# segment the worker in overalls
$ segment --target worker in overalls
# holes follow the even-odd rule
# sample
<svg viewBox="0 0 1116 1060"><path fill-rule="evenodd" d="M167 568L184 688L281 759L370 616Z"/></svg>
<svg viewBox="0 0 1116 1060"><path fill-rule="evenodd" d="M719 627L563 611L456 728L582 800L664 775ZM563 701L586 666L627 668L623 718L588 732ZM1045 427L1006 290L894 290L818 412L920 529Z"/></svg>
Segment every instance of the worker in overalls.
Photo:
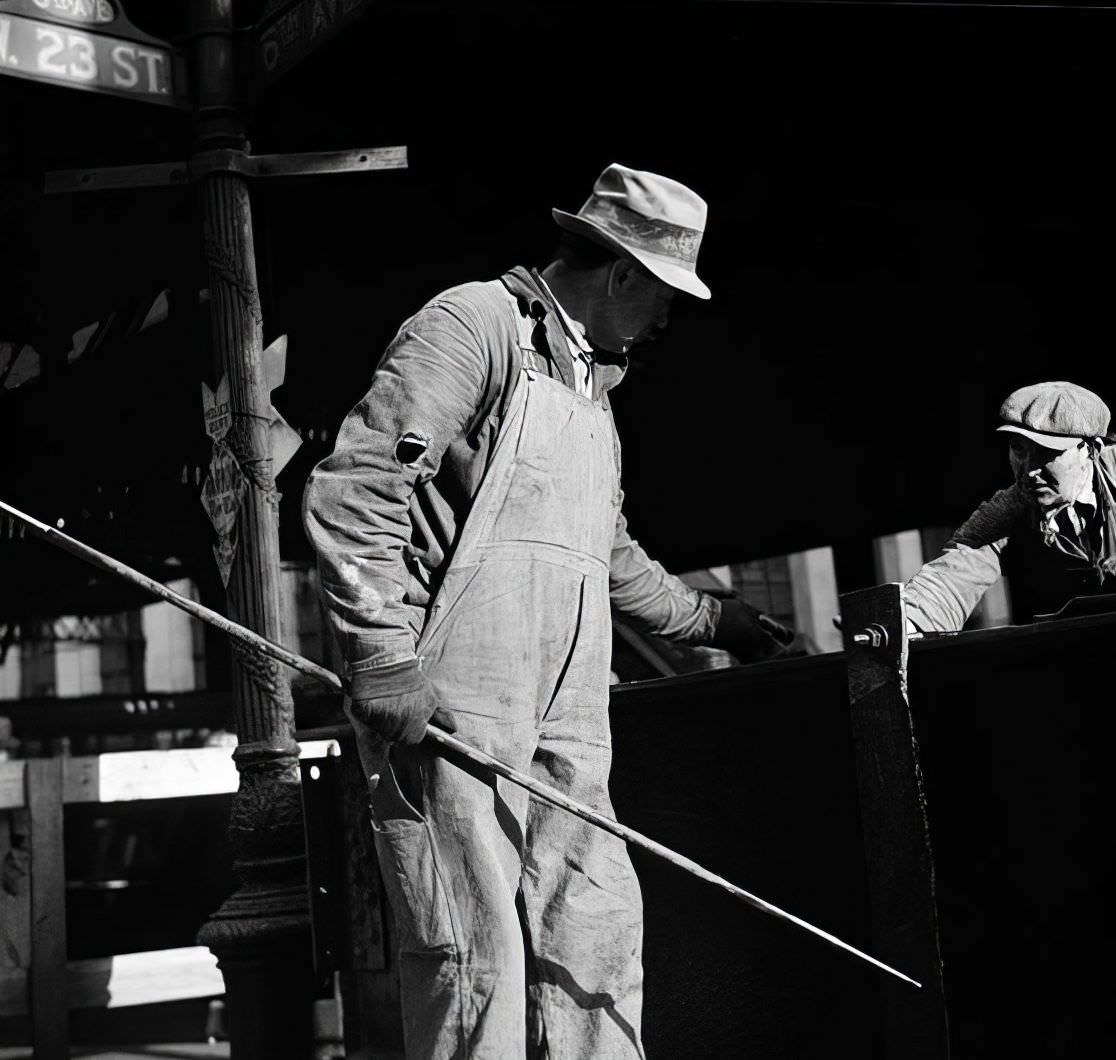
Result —
<svg viewBox="0 0 1116 1060"><path fill-rule="evenodd" d="M1101 397L1071 382L1057 381L1028 385L1010 394L1001 407L999 432L1006 436L1014 483L986 500L954 534L940 556L925 564L905 587L908 626L922 633L960 630L987 590L1004 574L1008 575L1015 624L1031 622L1036 615L1054 613L1075 597L1116 592L1116 452L1108 437L1110 412Z"/></svg>
<svg viewBox="0 0 1116 1060"><path fill-rule="evenodd" d="M513 786L450 764L417 745L429 721L607 815L610 738L608 714L612 605L643 629L683 643L721 647L747 661L779 652L754 610L736 599L716 599L672 577L630 538L621 512L620 451L607 396L624 375L628 351L664 327L676 291L706 300L711 293L695 272L707 204L690 189L661 175L607 166L578 214L552 211L563 232L555 258L540 272L517 267L495 281L465 284L438 295L402 326L374 374L369 392L344 421L334 451L311 475L304 498L305 527L318 553L321 585L345 659L346 702L368 783L380 866L399 931L399 958L407 1055L410 1060L514 1060L523 1055L578 1060L640 1057L642 908L639 890L623 842Z"/></svg>

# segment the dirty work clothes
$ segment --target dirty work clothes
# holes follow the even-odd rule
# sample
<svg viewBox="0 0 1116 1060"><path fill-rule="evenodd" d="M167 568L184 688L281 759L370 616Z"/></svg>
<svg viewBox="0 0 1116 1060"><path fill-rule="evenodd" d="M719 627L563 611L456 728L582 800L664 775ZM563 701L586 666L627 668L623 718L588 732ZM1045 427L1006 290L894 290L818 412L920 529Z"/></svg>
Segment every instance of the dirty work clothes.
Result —
<svg viewBox="0 0 1116 1060"><path fill-rule="evenodd" d="M1036 511L1016 485L999 491L980 506L954 534L940 556L924 565L905 587L907 617L922 632L960 630L989 587L1004 573L1010 581L1014 623L1031 622L1035 615L1057 611L1074 596L1116 592L1116 448L1105 447L1096 460L1093 485L1098 504L1096 514L1080 538L1064 523L1064 533L1057 533L1057 524L1044 534Z"/></svg>
<svg viewBox="0 0 1116 1060"><path fill-rule="evenodd" d="M363 766L374 782L371 801L381 868L400 930L400 972L408 1060L516 1060L526 1056L565 1060L625 1060L644 1056L640 1042L642 910L639 889L623 843L517 788L415 749L402 749L398 773L387 767L387 745L365 729L359 732ZM606 409L539 373L524 368L491 461L418 646L423 665L452 714L458 736L611 816L607 786L611 755L607 712L610 653L609 567L620 503L618 443Z"/></svg>
<svg viewBox="0 0 1116 1060"><path fill-rule="evenodd" d="M304 497L304 525L317 553L322 589L355 688L362 670L412 658L427 612L491 459L521 369L525 363L544 375L573 386L573 364L555 306L532 274L519 268L495 281L463 285L440 294L401 327L377 370L368 393L344 421L333 454L318 465L308 481ZM612 603L639 627L683 642L708 643L719 619L719 603L668 574L631 539L622 516L617 516L610 559ZM623 365L598 362L593 371L595 395L607 409L607 390L623 377Z"/></svg>

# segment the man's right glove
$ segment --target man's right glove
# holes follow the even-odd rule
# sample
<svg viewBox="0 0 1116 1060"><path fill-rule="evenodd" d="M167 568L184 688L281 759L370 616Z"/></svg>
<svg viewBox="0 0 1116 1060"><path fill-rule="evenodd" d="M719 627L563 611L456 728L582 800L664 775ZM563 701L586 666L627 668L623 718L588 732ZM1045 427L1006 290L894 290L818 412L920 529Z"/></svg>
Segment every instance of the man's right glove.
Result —
<svg viewBox="0 0 1116 1060"><path fill-rule="evenodd" d="M763 619L777 630L790 633L778 624L762 615L759 610L734 596L720 597L721 610L720 619L709 646L730 652L741 662L755 661L770 658L781 653L785 646L778 641L764 624Z"/></svg>
<svg viewBox="0 0 1116 1060"><path fill-rule="evenodd" d="M436 689L421 669L417 658L399 663L357 672L352 675L350 690L352 715L387 740L409 744L418 744L425 735L427 723L432 720L443 729L452 732L457 729L448 713L441 708L441 699Z"/></svg>

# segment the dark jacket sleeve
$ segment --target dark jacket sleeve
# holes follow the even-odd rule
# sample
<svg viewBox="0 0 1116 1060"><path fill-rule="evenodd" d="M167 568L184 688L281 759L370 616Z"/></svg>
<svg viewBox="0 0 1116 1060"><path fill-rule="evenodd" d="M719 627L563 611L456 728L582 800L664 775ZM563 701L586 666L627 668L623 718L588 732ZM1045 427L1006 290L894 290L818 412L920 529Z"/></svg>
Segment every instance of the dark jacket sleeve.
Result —
<svg viewBox="0 0 1116 1060"><path fill-rule="evenodd" d="M624 515L619 514L610 562L610 596L613 607L630 619L637 628L682 643L707 644L713 637L720 615L720 602L708 594L687 585L649 557L640 545L629 536Z"/></svg>
<svg viewBox="0 0 1116 1060"><path fill-rule="evenodd" d="M446 449L482 413L490 371L489 354L479 321L466 300L452 299L431 302L402 326L375 372L368 392L342 423L333 454L319 464L308 479L303 502L303 524L317 554L321 588L347 665L351 673L414 658L416 638L412 611L404 599L409 578L404 558L411 542L409 509L416 486L436 476Z"/></svg>
<svg viewBox="0 0 1116 1060"><path fill-rule="evenodd" d="M1026 514L1025 501L1015 486L998 492L982 504L954 534L944 547L942 554L924 565L906 584L904 591L907 619L921 632L960 631L986 591L1001 577L1001 555L1008 542L1013 529Z"/></svg>

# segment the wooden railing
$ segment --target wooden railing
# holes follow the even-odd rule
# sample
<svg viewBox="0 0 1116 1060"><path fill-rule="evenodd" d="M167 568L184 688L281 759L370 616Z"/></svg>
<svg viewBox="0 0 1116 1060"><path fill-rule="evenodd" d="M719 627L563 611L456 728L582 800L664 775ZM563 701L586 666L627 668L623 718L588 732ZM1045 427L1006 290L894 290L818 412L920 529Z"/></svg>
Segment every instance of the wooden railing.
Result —
<svg viewBox="0 0 1116 1060"><path fill-rule="evenodd" d="M204 947L184 947L67 962L66 895L63 838L63 806L82 803L100 804L232 794L239 780L229 747L125 752L84 757L27 759L0 763L0 815L26 814L30 844L29 888L24 896L4 894L0 906L0 933L6 938L8 958L17 957L17 965L0 969L0 1018L30 1014L36 1060L53 1060L68 1056L67 1012L71 1007L117 1007L218 996L225 990L214 956ZM302 759L322 759L340 753L336 741L320 740L301 744ZM8 827L0 828L0 861L7 853Z"/></svg>

